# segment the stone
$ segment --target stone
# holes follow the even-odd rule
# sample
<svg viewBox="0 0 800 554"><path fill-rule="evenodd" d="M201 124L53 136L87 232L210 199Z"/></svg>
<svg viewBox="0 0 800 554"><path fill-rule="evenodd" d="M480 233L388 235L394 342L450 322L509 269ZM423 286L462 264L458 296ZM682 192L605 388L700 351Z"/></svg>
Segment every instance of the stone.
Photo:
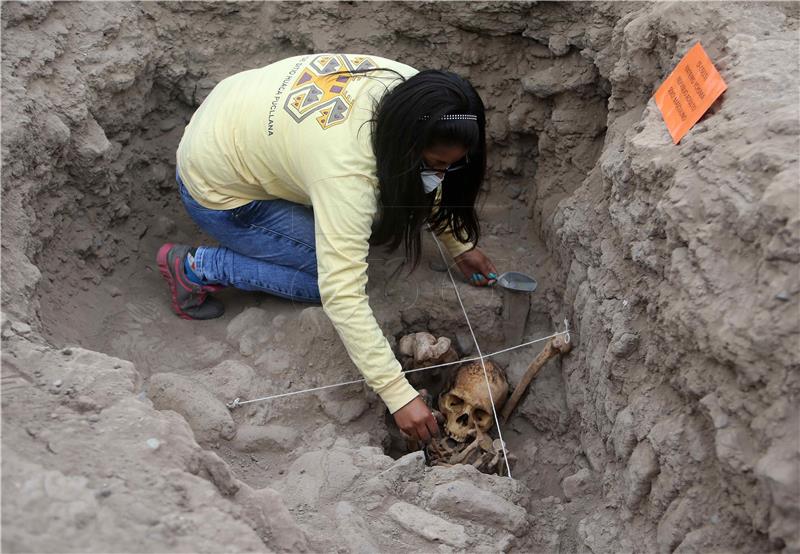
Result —
<svg viewBox="0 0 800 554"><path fill-rule="evenodd" d="M193 431L198 442L210 442L220 439L232 439L236 433L236 426L226 406L203 387L194 381L184 376L172 373L159 373L152 376L147 388L147 394L155 408L162 410L172 410L180 414L186 419Z"/></svg>
<svg viewBox="0 0 800 554"><path fill-rule="evenodd" d="M607 510L595 511L594 513L578 521L577 532L582 547L577 550L580 554L629 552L636 552L640 551L629 544L623 546L620 540L621 528L618 518ZM641 552L649 552L646 548Z"/></svg>
<svg viewBox="0 0 800 554"><path fill-rule="evenodd" d="M568 500L572 500L584 496L595 488L595 484L594 477L589 469L583 468L576 473L565 478L562 482L562 487L565 496Z"/></svg>
<svg viewBox="0 0 800 554"><path fill-rule="evenodd" d="M299 526L285 504L282 496L276 491L270 488L254 489L245 484L241 484L234 499L242 508L242 516L266 544L280 552L308 552L310 548L307 535Z"/></svg>
<svg viewBox="0 0 800 554"><path fill-rule="evenodd" d="M94 118L90 116L86 121L85 127L76 134L76 139L77 147L76 152L82 161L89 162L93 161L102 156L111 148L111 143L107 138L103 130Z"/></svg>
<svg viewBox="0 0 800 554"><path fill-rule="evenodd" d="M236 398L247 398L252 392L253 381L255 377L255 373L252 367L242 362L234 360L225 360L213 367L199 373L196 377L199 382L220 401L226 403Z"/></svg>
<svg viewBox="0 0 800 554"><path fill-rule="evenodd" d="M730 417L722 407L720 400L716 393L711 393L701 399L700 403L708 410L715 427L715 446L717 457L736 471L751 471L756 462L758 453L756 441L751 433L734 418Z"/></svg>
<svg viewBox="0 0 800 554"><path fill-rule="evenodd" d="M463 356L467 356L471 355L474 349L474 342L471 335L466 332L460 331L456 333L456 343L460 352Z"/></svg>
<svg viewBox="0 0 800 554"><path fill-rule="evenodd" d="M387 514L400 524L406 530L433 542L442 542L457 548L464 548L468 544L469 539L463 526L451 523L415 505L404 502L397 502L390 507Z"/></svg>
<svg viewBox="0 0 800 554"><path fill-rule="evenodd" d="M446 514L472 521L478 521L510 531L519 537L527 526L527 513L523 508L504 499L493 493L480 489L470 482L461 480L439 485L435 488L430 501L430 507Z"/></svg>
<svg viewBox="0 0 800 554"><path fill-rule="evenodd" d="M236 494L241 487L241 483L237 480L230 467L226 462L215 453L208 450L205 450L200 453L200 467L201 471L217 488L223 495L228 496Z"/></svg>
<svg viewBox="0 0 800 554"><path fill-rule="evenodd" d="M619 336L613 338L609 346L611 353L618 358L627 358L638 348L639 342L639 338L637 334L629 332L625 332Z"/></svg>
<svg viewBox="0 0 800 554"><path fill-rule="evenodd" d="M316 507L321 502L335 499L354 482L361 473L360 469L356 466L353 459L348 453L335 449L327 451L315 451L304 453L292 463L283 481L284 491L291 491L291 495L287 497L287 502L290 508L309 507Z"/></svg>
<svg viewBox="0 0 800 554"><path fill-rule="evenodd" d="M561 35L550 35L548 42L548 48L553 54L557 56L561 56L565 54L569 51L569 45L565 36Z"/></svg>
<svg viewBox="0 0 800 554"><path fill-rule="evenodd" d="M335 511L337 530L349 553L352 554L373 554L380 551L380 548L377 546L366 522L362 516L351 503L345 501L341 501L336 504Z"/></svg>
<svg viewBox="0 0 800 554"><path fill-rule="evenodd" d="M425 456L421 449L405 455L398 459L388 468L381 473L379 477L393 481L405 481L412 480L425 470Z"/></svg>
<svg viewBox="0 0 800 554"><path fill-rule="evenodd" d="M256 353L258 346L269 340L270 334L268 331L270 324L270 319L267 311L256 307L252 307L244 310L238 315L231 320L226 329L227 339L230 344L238 346L240 354L244 356L251 356Z"/></svg>
<svg viewBox="0 0 800 554"><path fill-rule="evenodd" d="M19 321L15 321L10 326L11 330L20 335L26 335L30 333L32 329L31 326L26 323Z"/></svg>
<svg viewBox="0 0 800 554"><path fill-rule="evenodd" d="M688 495L676 498L670 505L658 525L656 534L657 542L660 554L669 554L673 552L676 546L681 543L693 526L692 520L695 515L695 509L693 506L695 499Z"/></svg>
<svg viewBox="0 0 800 554"><path fill-rule="evenodd" d="M800 453L796 439L774 443L769 449L756 463L754 472L758 479L769 491L772 499L771 518L769 529L770 537L780 537L786 543L787 551L800 551L800 528L797 523L800 519L800 506L797 501L797 493L800 489L800 472L797 467L800 462Z"/></svg>
<svg viewBox="0 0 800 554"><path fill-rule="evenodd" d="M659 473L659 467L655 452L648 441L643 441L637 445L632 454L625 472L626 494L626 505L630 508L636 507L645 495L650 491L651 481Z"/></svg>
<svg viewBox="0 0 800 554"><path fill-rule="evenodd" d="M315 394L319 399L319 404L325 414L339 424L345 425L357 419L366 412L369 406L366 396L361 388L354 386L349 386L319 392Z"/></svg>
<svg viewBox="0 0 800 554"><path fill-rule="evenodd" d="M275 424L257 425L244 424L238 427L235 438L231 441L231 448L241 452L252 453L262 451L291 451L298 443L298 434L296 430L290 427Z"/></svg>
<svg viewBox="0 0 800 554"><path fill-rule="evenodd" d="M626 407L618 412L615 419L614 425L611 431L610 439L614 452L618 460L624 460L628 458L637 444L637 439L635 429L633 416L630 407Z"/></svg>
<svg viewBox="0 0 800 554"><path fill-rule="evenodd" d="M564 63L555 64L544 69L539 70L528 76L522 78L522 86L524 90L541 98L545 98L582 87L593 83L597 78L597 68L586 60L582 60L579 54L575 53L563 58Z"/></svg>

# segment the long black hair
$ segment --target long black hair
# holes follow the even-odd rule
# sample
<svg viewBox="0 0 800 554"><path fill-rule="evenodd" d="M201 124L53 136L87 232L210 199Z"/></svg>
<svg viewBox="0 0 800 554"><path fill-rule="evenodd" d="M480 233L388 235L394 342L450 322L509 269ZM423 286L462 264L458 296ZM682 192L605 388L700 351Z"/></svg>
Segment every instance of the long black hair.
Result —
<svg viewBox="0 0 800 554"><path fill-rule="evenodd" d="M426 222L438 234L450 228L458 240L465 242L478 242L480 231L475 202L485 175L486 158L485 143L485 115L483 102L470 83L455 73L437 70L424 70L407 79L382 96L373 117L372 143L377 165L381 212L371 238L371 243L395 249L403 244L406 257L414 268L420 259L422 229ZM420 170L423 149L442 144L459 146L467 149L467 166L460 170L446 173L441 189L442 195L438 210L432 211L436 193L425 194L422 184ZM442 120L442 115L471 114L476 116L475 120L464 119Z"/></svg>
<svg viewBox="0 0 800 554"><path fill-rule="evenodd" d="M483 102L471 84L455 73L442 70L424 70L406 79L389 69L403 80L382 96L375 107L372 120L372 145L376 158L380 211L369 242L374 245L386 245L393 251L403 244L405 256L413 268L417 266L421 255L422 229L426 222L436 234L450 229L459 241L476 243L481 235L475 204L485 173L486 166L485 113ZM435 192L425 194L420 171L423 149L441 145L467 148L466 167L445 174L439 206L434 210ZM475 119L442 119L442 115L471 114ZM341 72L344 73L371 73L386 68Z"/></svg>

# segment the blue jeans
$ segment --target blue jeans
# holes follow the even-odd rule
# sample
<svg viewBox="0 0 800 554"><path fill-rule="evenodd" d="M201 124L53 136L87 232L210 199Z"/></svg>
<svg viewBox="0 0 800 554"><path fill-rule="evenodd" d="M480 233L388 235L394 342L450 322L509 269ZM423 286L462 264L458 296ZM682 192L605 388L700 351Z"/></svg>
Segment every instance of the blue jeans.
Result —
<svg viewBox="0 0 800 554"><path fill-rule="evenodd" d="M262 291L284 298L305 302L321 303L318 285L313 210L309 207L283 200L256 200L237 208L226 210L217 210L206 208L193 199L177 176L182 201L190 216L201 229L220 243L220 247L200 246L195 253L196 272L205 282L254 291Z"/></svg>

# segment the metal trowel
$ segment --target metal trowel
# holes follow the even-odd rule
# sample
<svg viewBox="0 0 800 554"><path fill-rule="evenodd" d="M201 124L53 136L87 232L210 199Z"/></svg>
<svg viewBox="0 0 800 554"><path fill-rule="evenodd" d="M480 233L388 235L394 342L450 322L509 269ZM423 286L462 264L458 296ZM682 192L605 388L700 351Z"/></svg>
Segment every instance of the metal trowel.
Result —
<svg viewBox="0 0 800 554"><path fill-rule="evenodd" d="M535 291L538 285L537 281L534 278L522 273L513 271L503 273L497 278L496 285L514 292L531 293Z"/></svg>

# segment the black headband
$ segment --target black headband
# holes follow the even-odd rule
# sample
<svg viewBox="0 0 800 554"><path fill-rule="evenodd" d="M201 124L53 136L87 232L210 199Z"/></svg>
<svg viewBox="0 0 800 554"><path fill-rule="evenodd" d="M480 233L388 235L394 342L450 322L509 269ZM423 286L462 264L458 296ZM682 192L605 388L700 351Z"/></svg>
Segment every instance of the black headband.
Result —
<svg viewBox="0 0 800 554"><path fill-rule="evenodd" d="M477 121L477 116L473 114L445 114L438 119L443 121L452 120L462 120ZM424 115L419 118L421 120L430 120L430 115Z"/></svg>

